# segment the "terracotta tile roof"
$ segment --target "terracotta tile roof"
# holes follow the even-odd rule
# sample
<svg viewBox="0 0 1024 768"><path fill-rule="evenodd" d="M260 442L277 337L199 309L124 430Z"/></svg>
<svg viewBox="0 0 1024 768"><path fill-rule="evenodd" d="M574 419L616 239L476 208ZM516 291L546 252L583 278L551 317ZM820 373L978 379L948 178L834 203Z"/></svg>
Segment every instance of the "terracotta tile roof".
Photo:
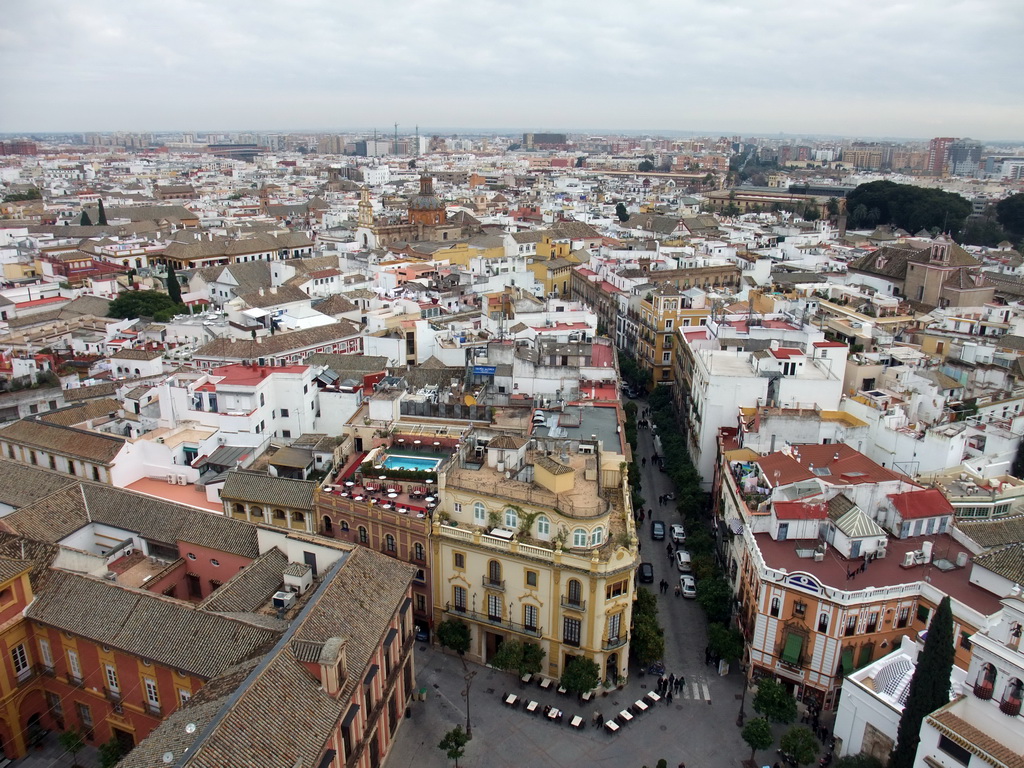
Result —
<svg viewBox="0 0 1024 768"><path fill-rule="evenodd" d="M123 349L111 356L111 359L115 359L138 360L149 361L162 358L163 354L160 350L127 349Z"/></svg>
<svg viewBox="0 0 1024 768"><path fill-rule="evenodd" d="M499 448L506 449L513 449L517 450L527 444L529 440L525 438L509 435L500 435L490 441L488 445L489 449L495 449Z"/></svg>
<svg viewBox="0 0 1024 768"><path fill-rule="evenodd" d="M79 481L66 475L36 467L28 466L6 459L0 459L0 503L6 504L16 509L30 504L63 488L74 485Z"/></svg>
<svg viewBox="0 0 1024 768"><path fill-rule="evenodd" d="M248 623L206 612L191 604L140 590L126 588L104 580L63 572L54 575L46 589L25 611L26 617L59 629L164 665L209 679L276 638L277 633Z"/></svg>
<svg viewBox="0 0 1024 768"><path fill-rule="evenodd" d="M228 473L220 498L228 504L235 501L304 510L312 510L314 490L316 486L315 482L276 477L272 477L266 474L241 470L233 470Z"/></svg>
<svg viewBox="0 0 1024 768"><path fill-rule="evenodd" d="M55 411L38 415L39 420L55 425L68 427L78 425L97 418L105 417L111 414L117 414L122 407L121 401L113 398L103 398L81 402Z"/></svg>
<svg viewBox="0 0 1024 768"><path fill-rule="evenodd" d="M543 468L553 475L558 475L573 472L573 468L551 458L546 456L541 456L534 459L534 464Z"/></svg>
<svg viewBox="0 0 1024 768"><path fill-rule="evenodd" d="M276 547L269 550L244 568L210 595L200 606L208 611L228 613L245 612L253 612L265 604L283 583L283 573L287 563L287 557Z"/></svg>
<svg viewBox="0 0 1024 768"><path fill-rule="evenodd" d="M828 444L806 444L794 446L792 456L780 451L761 458L757 461L770 485L785 485L795 482L816 478L828 484L840 486L898 480L903 476L881 466L845 443ZM812 465L818 472L811 471ZM919 487L911 483L909 487ZM775 472L780 473L776 479Z"/></svg>
<svg viewBox="0 0 1024 768"><path fill-rule="evenodd" d="M238 297L251 308L263 308L298 302L307 302L311 301L309 296L298 287L289 285L282 285L273 290L264 289L262 295L259 290L242 294Z"/></svg>
<svg viewBox="0 0 1024 768"><path fill-rule="evenodd" d="M52 569L53 563L60 550L59 546L53 544L35 541L4 532L0 532L0 555L15 560L31 562L31 570L29 576L33 592L37 594L43 590L53 574L57 572Z"/></svg>
<svg viewBox="0 0 1024 768"><path fill-rule="evenodd" d="M335 294L313 305L315 309L325 315L334 316L359 309L356 305L348 299L339 294Z"/></svg>
<svg viewBox="0 0 1024 768"><path fill-rule="evenodd" d="M107 397L116 393L120 382L104 382L99 384L80 387L64 390L64 398L66 402L90 399L100 397Z"/></svg>
<svg viewBox="0 0 1024 768"><path fill-rule="evenodd" d="M888 497L896 510L904 520L925 518L946 515L952 517L954 513L953 507L939 490L934 488L915 490L899 494L890 494Z"/></svg>
<svg viewBox="0 0 1024 768"><path fill-rule="evenodd" d="M308 347L326 345L356 336L359 332L358 326L346 320L342 320L327 325L264 337L259 344L243 341L234 342L228 338L218 338L204 345L193 353L193 357L210 357L230 359L247 359L305 351Z"/></svg>
<svg viewBox="0 0 1024 768"><path fill-rule="evenodd" d="M1016 753L997 739L969 723L948 709L944 709L927 717L942 733L969 750L973 745L975 752L979 751L984 753L1008 768L1024 768L1024 755Z"/></svg>
<svg viewBox="0 0 1024 768"><path fill-rule="evenodd" d="M975 556L974 563L1016 583L1024 583L1024 543L1016 543Z"/></svg>
<svg viewBox="0 0 1024 768"><path fill-rule="evenodd" d="M1024 542L1024 515L1017 515L995 520L971 521L963 520L957 521L957 527L974 541L986 548L995 547L1013 543Z"/></svg>
<svg viewBox="0 0 1024 768"><path fill-rule="evenodd" d="M815 502L789 501L776 501L773 505L773 510L776 517L781 520L811 520L815 519L822 520L826 519L826 505L823 501Z"/></svg>
<svg viewBox="0 0 1024 768"><path fill-rule="evenodd" d="M125 438L118 436L46 423L37 419L29 418L20 420L0 429L0 440L6 440L19 445L109 466L128 442Z"/></svg>
<svg viewBox="0 0 1024 768"><path fill-rule="evenodd" d="M26 571L31 569L33 565L32 561L20 559L13 559L0 556L0 583L5 583L17 577Z"/></svg>

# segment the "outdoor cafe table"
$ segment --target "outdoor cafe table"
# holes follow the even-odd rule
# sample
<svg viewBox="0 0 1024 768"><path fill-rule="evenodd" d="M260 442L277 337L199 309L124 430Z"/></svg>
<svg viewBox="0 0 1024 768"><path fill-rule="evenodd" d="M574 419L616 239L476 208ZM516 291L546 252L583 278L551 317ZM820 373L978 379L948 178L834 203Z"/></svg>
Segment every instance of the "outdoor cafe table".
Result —
<svg viewBox="0 0 1024 768"><path fill-rule="evenodd" d="M635 708L641 713L646 711L650 707L642 699L638 699L634 704Z"/></svg>
<svg viewBox="0 0 1024 768"><path fill-rule="evenodd" d="M650 700L652 703L656 703L661 700L661 696L653 691L651 691L646 694L646 698Z"/></svg>
<svg viewBox="0 0 1024 768"><path fill-rule="evenodd" d="M504 698L504 703L508 706L514 706L518 700L517 696L513 694L509 694Z"/></svg>
<svg viewBox="0 0 1024 768"><path fill-rule="evenodd" d="M551 679L546 677L541 679L540 684L539 684L542 689L546 690L550 688L552 684Z"/></svg>
<svg viewBox="0 0 1024 768"><path fill-rule="evenodd" d="M629 723L633 719L633 715L627 710L629 709L625 709L619 712L619 716L623 723L624 724Z"/></svg>
<svg viewBox="0 0 1024 768"><path fill-rule="evenodd" d="M547 717L553 721L559 719L563 715L562 711L553 707L547 711Z"/></svg>
<svg viewBox="0 0 1024 768"><path fill-rule="evenodd" d="M571 719L570 724L573 727L579 729L583 727L583 719L580 715L576 715Z"/></svg>
<svg viewBox="0 0 1024 768"><path fill-rule="evenodd" d="M531 682L532 678L532 673L525 673L521 678L522 682L527 684Z"/></svg>
<svg viewBox="0 0 1024 768"><path fill-rule="evenodd" d="M584 702L588 702L592 699L594 695L594 691L588 691L582 695L582 699Z"/></svg>
<svg viewBox="0 0 1024 768"><path fill-rule="evenodd" d="M612 720L606 720L604 726L610 733L614 733L618 731L620 726Z"/></svg>
<svg viewBox="0 0 1024 768"><path fill-rule="evenodd" d="M525 712L526 711L532 714L536 712L539 706L538 702L531 700L525 708Z"/></svg>

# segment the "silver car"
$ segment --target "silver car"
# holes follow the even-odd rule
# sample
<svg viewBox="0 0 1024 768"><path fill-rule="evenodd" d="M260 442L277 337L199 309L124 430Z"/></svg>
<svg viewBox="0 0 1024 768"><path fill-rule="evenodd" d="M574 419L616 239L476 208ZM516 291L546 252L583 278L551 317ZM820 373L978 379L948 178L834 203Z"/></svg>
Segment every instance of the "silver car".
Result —
<svg viewBox="0 0 1024 768"><path fill-rule="evenodd" d="M680 585L683 597L692 599L697 597L695 578L692 575L686 574L680 575Z"/></svg>

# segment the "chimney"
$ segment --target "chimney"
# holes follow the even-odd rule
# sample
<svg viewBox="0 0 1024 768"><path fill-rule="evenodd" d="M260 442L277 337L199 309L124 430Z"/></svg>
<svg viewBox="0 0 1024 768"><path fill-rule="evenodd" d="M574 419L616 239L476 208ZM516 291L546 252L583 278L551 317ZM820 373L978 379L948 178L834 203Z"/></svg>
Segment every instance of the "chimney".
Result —
<svg viewBox="0 0 1024 768"><path fill-rule="evenodd" d="M258 290L258 295L262 297L263 296L265 295L265 291L263 287L261 285Z"/></svg>
<svg viewBox="0 0 1024 768"><path fill-rule="evenodd" d="M277 286L273 286L270 288L270 292L272 295L276 295L278 291L278 287Z"/></svg>
<svg viewBox="0 0 1024 768"><path fill-rule="evenodd" d="M327 640L322 647L319 660L320 670L320 679L324 692L333 697L337 698L343 689L347 676L347 664L346 641L337 637L332 637Z"/></svg>

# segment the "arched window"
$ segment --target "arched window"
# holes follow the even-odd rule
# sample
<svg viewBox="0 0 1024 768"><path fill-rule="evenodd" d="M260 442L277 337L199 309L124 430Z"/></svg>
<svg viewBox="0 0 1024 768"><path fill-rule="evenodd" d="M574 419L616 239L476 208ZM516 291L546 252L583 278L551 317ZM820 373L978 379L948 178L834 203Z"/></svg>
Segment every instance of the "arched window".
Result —
<svg viewBox="0 0 1024 768"><path fill-rule="evenodd" d="M282 522L286 520L286 516L283 510L279 509L274 509L272 515L274 521L278 521Z"/></svg>
<svg viewBox="0 0 1024 768"><path fill-rule="evenodd" d="M567 598L568 603L578 606L582 604L582 587L581 582L575 579L571 579L568 583Z"/></svg>
<svg viewBox="0 0 1024 768"><path fill-rule="evenodd" d="M363 526L359 526L358 530L358 534L359 542L363 544L368 543L368 533L367 529Z"/></svg>
<svg viewBox="0 0 1024 768"><path fill-rule="evenodd" d="M326 533L331 533L333 530L333 524L331 519L328 515L324 515L322 520L323 526L323 531Z"/></svg>
<svg viewBox="0 0 1024 768"><path fill-rule="evenodd" d="M396 552L396 541L393 535L387 534L385 538L386 551L392 553Z"/></svg>
<svg viewBox="0 0 1024 768"><path fill-rule="evenodd" d="M493 585L500 585L502 580L502 572L501 563L495 559L488 562L488 582Z"/></svg>
<svg viewBox="0 0 1024 768"><path fill-rule="evenodd" d="M416 560L425 560L425 549L422 543L416 541L414 549L414 556Z"/></svg>
<svg viewBox="0 0 1024 768"><path fill-rule="evenodd" d="M986 700L991 699L994 689L997 677L996 669L991 663L984 663L979 671L979 676L974 688L974 692L977 697Z"/></svg>
<svg viewBox="0 0 1024 768"><path fill-rule="evenodd" d="M829 616L825 613L821 613L819 617L818 626L818 632L827 633L829 625Z"/></svg>
<svg viewBox="0 0 1024 768"><path fill-rule="evenodd" d="M232 513L239 515L245 515L245 506L239 503L232 504Z"/></svg>
<svg viewBox="0 0 1024 768"><path fill-rule="evenodd" d="M305 523L305 518L304 513L295 510L292 514L292 521L296 523Z"/></svg>
<svg viewBox="0 0 1024 768"><path fill-rule="evenodd" d="M1000 703L1000 710L1005 714L1015 716L1019 714L1021 710L1022 698L1022 691L1024 691L1024 686L1019 678L1012 678L1008 683L1004 691L1003 697Z"/></svg>
<svg viewBox="0 0 1024 768"><path fill-rule="evenodd" d="M537 533L539 537L544 538L548 537L550 534L550 521L546 516L542 515L537 518Z"/></svg>
<svg viewBox="0 0 1024 768"><path fill-rule="evenodd" d="M346 532L350 530L347 521L343 520L339 520L339 524L341 531Z"/></svg>
<svg viewBox="0 0 1024 768"><path fill-rule="evenodd" d="M485 525L487 518L485 506L481 501L475 502L473 507L474 513L474 523L480 525Z"/></svg>
<svg viewBox="0 0 1024 768"><path fill-rule="evenodd" d="M780 602L778 598L772 598L771 602L770 613L772 617L778 617L780 609Z"/></svg>
<svg viewBox="0 0 1024 768"><path fill-rule="evenodd" d="M249 512L251 519L261 522L265 521L265 517L264 510L258 506L250 507Z"/></svg>
<svg viewBox="0 0 1024 768"><path fill-rule="evenodd" d="M586 547L588 539L587 531L581 527L573 530L573 547Z"/></svg>
<svg viewBox="0 0 1024 768"><path fill-rule="evenodd" d="M507 508L504 513L505 523L505 527L514 529L518 527L518 514L513 508Z"/></svg>
<svg viewBox="0 0 1024 768"><path fill-rule="evenodd" d="M590 545L593 547L599 546L603 543L604 533L603 527L599 526L592 531L590 539Z"/></svg>

